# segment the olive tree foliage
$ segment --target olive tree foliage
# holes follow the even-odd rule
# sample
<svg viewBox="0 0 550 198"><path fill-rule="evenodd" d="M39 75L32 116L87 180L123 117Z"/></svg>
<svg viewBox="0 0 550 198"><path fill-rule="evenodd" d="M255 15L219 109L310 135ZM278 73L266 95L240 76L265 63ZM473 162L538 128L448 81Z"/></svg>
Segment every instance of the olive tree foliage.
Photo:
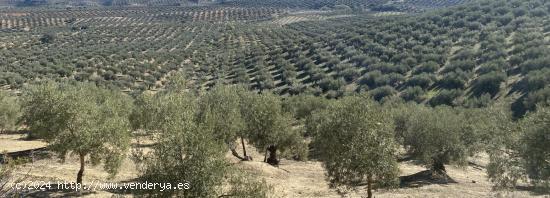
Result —
<svg viewBox="0 0 550 198"><path fill-rule="evenodd" d="M308 94L299 94L301 95L290 96L286 98L283 102L283 110L292 114L295 119L299 121L305 121L310 118L313 112L324 109L327 107L330 101L324 98Z"/></svg>
<svg viewBox="0 0 550 198"><path fill-rule="evenodd" d="M130 143L130 125L128 116L132 108L130 98L116 91L100 88L92 84L84 83L67 84L45 83L40 85L30 86L24 91L23 100L24 113L22 119L34 136L42 138L48 143L48 147L64 160L67 154L77 155L80 160L80 170L77 175L77 183L81 183L85 168L86 156L94 166L104 162L104 169L113 176L117 173Z"/></svg>
<svg viewBox="0 0 550 198"><path fill-rule="evenodd" d="M147 192L154 196L164 197L169 196L198 197L212 197L217 194L216 187L221 185L223 176L227 166L223 159L224 151L222 141L217 141L208 126L201 126L197 121L198 107L195 96L181 92L174 92L166 95L150 96L143 96L138 101L137 112L138 116L133 116L133 119L139 119L145 130L152 134L157 143L152 147L152 151L139 157L142 164L141 179L150 182L165 182L174 185L187 182L193 186L188 190L153 191Z"/></svg>
<svg viewBox="0 0 550 198"><path fill-rule="evenodd" d="M199 89L196 88L194 84L190 83L187 79L191 78L190 77L189 74L183 71L181 71L174 74L174 75L170 77L170 81L166 84L166 89L162 91L164 92L162 93L182 92L190 92L194 94L197 94Z"/></svg>
<svg viewBox="0 0 550 198"><path fill-rule="evenodd" d="M140 181L169 183L173 186L183 183L189 183L191 188L184 190L171 189L163 191L154 190L142 192L150 196L157 197L217 197L225 194L223 187L225 182L229 182L230 186L229 193L242 193L243 189L256 187L256 197L267 197L266 182L259 183L248 178L243 181L240 177L232 176L233 171L225 159L226 144L217 130L221 125L214 119L219 119L218 115L209 113L201 114L199 97L191 93L183 92L167 92L154 95L145 93L137 99L135 111L132 115L133 125L137 129L145 130L155 141L151 152L140 152L135 155L141 171ZM225 181L228 176L230 181Z"/></svg>
<svg viewBox="0 0 550 198"><path fill-rule="evenodd" d="M55 34L51 33L45 33L47 34L43 34L40 38L41 39L39 39L42 44L49 44L53 42L54 42L57 37Z"/></svg>
<svg viewBox="0 0 550 198"><path fill-rule="evenodd" d="M459 165L465 165L467 157L473 154L473 149L477 143L477 133L475 119L470 119L458 109L454 109L446 106L432 108L423 106L416 106L412 111L407 113L408 117L399 117L400 121L396 133L402 137L403 144L410 155L426 165L435 173L440 175L445 173L445 169L444 164L451 163L455 163Z"/></svg>
<svg viewBox="0 0 550 198"><path fill-rule="evenodd" d="M249 94L244 98L243 105L243 110L242 114L245 121L245 126L248 136L249 142L260 151L266 151L266 156L264 161L275 166L280 162L276 152L284 152L290 149L305 148L302 146L304 144L303 139L298 132L292 128L292 115L283 111L281 97L268 93L264 93L262 94ZM269 157L267 157L267 153L269 153Z"/></svg>
<svg viewBox="0 0 550 198"><path fill-rule="evenodd" d="M550 130L550 108L540 106L536 112L531 112L522 120L515 124L500 131L503 135L496 138L491 149L489 149L490 158L490 162L487 168L489 178L497 188L514 187L521 181L530 183L538 187L542 187L543 189L550 190Z"/></svg>
<svg viewBox="0 0 550 198"><path fill-rule="evenodd" d="M390 115L393 121L394 127L394 133L396 142L402 145L404 144L405 133L407 132L407 127L409 123L409 119L414 115L417 108L422 108L422 105L417 103L411 102L405 102L392 100L387 102L383 104L386 109L390 112Z"/></svg>
<svg viewBox="0 0 550 198"><path fill-rule="evenodd" d="M241 115L241 99L247 91L243 86L229 86L221 85L214 87L200 96L199 109L199 115L200 122L206 123L212 125L214 134L216 138L221 140L227 144L235 157L244 160L248 160L250 156L247 156L244 141L246 134L244 128L244 121ZM240 139L243 150L244 157L239 156L235 149L236 147L235 143L238 138Z"/></svg>
<svg viewBox="0 0 550 198"><path fill-rule="evenodd" d="M380 105L365 96L349 96L333 103L325 110L317 112L319 125L314 127L317 131L313 143L314 148L318 150L319 158L323 163L330 181L335 186L355 186L360 184L366 182L368 186L368 197L372 197L371 189L374 187L386 187L396 184L398 176L397 153L397 145L395 141L393 132L394 128L393 122L387 110Z"/></svg>
<svg viewBox="0 0 550 198"><path fill-rule="evenodd" d="M3 91L0 90L0 133L1 133L8 130L14 130L18 120L21 115L21 111L19 102L16 97L12 96L7 92Z"/></svg>

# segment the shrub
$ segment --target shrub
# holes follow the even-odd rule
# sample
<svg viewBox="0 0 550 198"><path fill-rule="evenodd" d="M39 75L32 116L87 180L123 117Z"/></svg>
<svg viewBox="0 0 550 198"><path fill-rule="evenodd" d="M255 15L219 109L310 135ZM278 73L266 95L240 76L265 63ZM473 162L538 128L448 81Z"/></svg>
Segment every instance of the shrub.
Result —
<svg viewBox="0 0 550 198"><path fill-rule="evenodd" d="M241 170L234 170L232 174L228 176L230 177L228 182L231 186L227 192L217 197L222 197L226 196L248 198L264 198L271 197L270 195L274 192L271 186L267 184L265 180L256 179L254 175L248 174Z"/></svg>

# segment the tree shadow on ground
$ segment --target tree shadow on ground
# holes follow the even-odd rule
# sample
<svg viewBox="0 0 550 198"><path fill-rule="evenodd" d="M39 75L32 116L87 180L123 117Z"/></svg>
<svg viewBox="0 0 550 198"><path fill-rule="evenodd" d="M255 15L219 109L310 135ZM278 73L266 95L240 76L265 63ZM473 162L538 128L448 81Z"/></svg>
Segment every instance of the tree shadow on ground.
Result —
<svg viewBox="0 0 550 198"><path fill-rule="evenodd" d="M532 195L537 196L546 195L550 195L550 188L546 188L539 186L517 186L516 185L515 190L520 191L527 191Z"/></svg>
<svg viewBox="0 0 550 198"><path fill-rule="evenodd" d="M25 150L6 153L0 153L0 164L6 163L8 161L5 159L16 160L25 160L22 162L31 162L44 159L51 158L52 154L52 153L48 151L46 147L42 147L38 148Z"/></svg>
<svg viewBox="0 0 550 198"><path fill-rule="evenodd" d="M444 171L424 170L413 174L399 177L400 181L400 188L414 188L421 187L426 185L439 184L443 184L458 183L453 179ZM411 163L415 165L423 165L420 161L414 159L414 157L409 155L405 155L397 159L398 163L407 162Z"/></svg>
<svg viewBox="0 0 550 198"><path fill-rule="evenodd" d="M0 134L9 135L21 135L28 134L28 131L26 130L3 130L5 131L1 131Z"/></svg>
<svg viewBox="0 0 550 198"><path fill-rule="evenodd" d="M411 175L403 176L400 177L400 187L403 188L415 188L433 184L441 184L458 183L446 174L436 173L434 171L430 170L425 170Z"/></svg>

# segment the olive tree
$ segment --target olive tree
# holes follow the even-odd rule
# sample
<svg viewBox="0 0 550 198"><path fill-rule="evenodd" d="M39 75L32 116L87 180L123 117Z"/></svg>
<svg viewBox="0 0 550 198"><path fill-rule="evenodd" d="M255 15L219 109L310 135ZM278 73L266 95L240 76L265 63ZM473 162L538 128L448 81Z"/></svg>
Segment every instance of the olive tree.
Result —
<svg viewBox="0 0 550 198"><path fill-rule="evenodd" d="M29 128L33 135L43 139L49 143L48 147L59 155L63 161L68 154L78 155L80 163L80 169L77 175L76 183L82 183L87 157L93 166L103 162L105 170L112 175L116 174L129 147L130 141L130 128L128 116L132 108L130 98L118 92L100 88L92 84L79 83L73 84L65 84L45 83L41 85L32 86L25 90L23 98L24 113L23 118L24 122Z"/></svg>
<svg viewBox="0 0 550 198"><path fill-rule="evenodd" d="M255 190L251 194L255 197L266 197L269 193L269 189L265 182L259 182L249 177L245 177L236 173L225 159L226 145L223 138L219 138L219 122L209 119L217 119L221 117L208 116L212 114L201 115L201 111L197 96L191 93L179 92L168 92L155 95L145 94L138 99L137 107L132 117L134 123L142 123L133 125L145 131L157 142L151 148L151 152L140 152L136 157L141 173L140 180L150 182L170 183L172 187L188 183L189 189L172 188L163 191L153 190L142 192L154 197L222 197L228 195L243 196L247 190Z"/></svg>
<svg viewBox="0 0 550 198"><path fill-rule="evenodd" d="M540 107L538 110L527 117L523 124L525 127L524 135L520 138L523 146L521 154L521 158L525 161L524 164L527 175L531 182L536 185L541 185L546 188L550 189L550 115L550 108L546 107L547 108Z"/></svg>
<svg viewBox="0 0 550 198"><path fill-rule="evenodd" d="M42 44L49 44L53 42L58 37L55 34L51 33L45 33L47 34L43 34L40 38L41 39L39 39Z"/></svg>
<svg viewBox="0 0 550 198"><path fill-rule="evenodd" d="M142 120L142 128L152 135L157 143L152 147L152 151L141 156L139 162L143 165L141 178L145 181L170 183L174 185L188 183L192 185L190 189L182 190L152 191L147 193L155 196L159 196L210 197L215 194L216 186L221 185L223 175L226 165L223 159L224 153L223 142L215 139L208 127L199 125L197 121L198 107L195 96L182 92L172 92L166 95L152 96L143 96L137 106L136 110L140 116L132 116L133 118Z"/></svg>
<svg viewBox="0 0 550 198"><path fill-rule="evenodd" d="M446 177L445 164L450 163L455 163L459 165L466 165L466 158L472 153L472 149L476 141L477 135L473 129L475 126L473 119L466 119L466 114L462 114L459 110L445 106L433 108L421 106L416 106L413 111L408 113L408 117L401 121L398 134L402 136L403 143L409 154L416 159L428 166L435 175Z"/></svg>
<svg viewBox="0 0 550 198"><path fill-rule="evenodd" d="M344 98L332 104L325 110L314 113L320 115L319 124L316 128L318 130L313 143L314 147L319 153L319 157L328 173L329 180L334 185L356 186L366 181L368 189L368 198L372 197L372 191L373 187L384 187L391 186L396 183L398 175L397 154L397 145L394 140L393 130L394 126L388 111L365 96L353 96Z"/></svg>
<svg viewBox="0 0 550 198"><path fill-rule="evenodd" d="M234 156L242 160L249 160L249 156L247 155L244 140L246 136L244 129L244 121L241 115L241 97L247 90L240 86L225 86L221 85L215 87L201 95L199 105L199 118L201 122L212 124L215 137L222 140L229 146L231 151ZM235 148L235 141L240 138L243 150L243 157L239 156Z"/></svg>
<svg viewBox="0 0 550 198"><path fill-rule="evenodd" d="M311 116L314 111L324 109L328 104L329 100L325 99L325 98L307 94L299 94L301 95L290 96L286 98L283 102L283 107L284 111L291 113L295 119L300 120L306 119Z"/></svg>
<svg viewBox="0 0 550 198"><path fill-rule="evenodd" d="M489 150L490 162L487 168L489 178L498 188L507 187L515 187L519 181L528 182L539 187L550 189L550 133L548 129L550 128L550 108L546 107L539 107L537 111L529 113L524 119L508 127L499 129L500 136L495 137Z"/></svg>
<svg viewBox="0 0 550 198"><path fill-rule="evenodd" d="M277 154L278 151L283 152L292 147L303 143L302 139L298 132L291 127L292 117L291 113L285 113L282 108L282 103L280 97L269 93L265 93L263 94L249 94L247 97L243 98L243 115L248 138L251 144L261 151L266 151L266 156L263 160L272 165L278 165L279 161ZM269 153L269 157L267 157L267 153Z"/></svg>
<svg viewBox="0 0 550 198"><path fill-rule="evenodd" d="M13 130L16 125L18 119L20 115L20 107L19 103L15 97L11 96L6 92L2 91L0 91L0 134L5 131L8 130Z"/></svg>

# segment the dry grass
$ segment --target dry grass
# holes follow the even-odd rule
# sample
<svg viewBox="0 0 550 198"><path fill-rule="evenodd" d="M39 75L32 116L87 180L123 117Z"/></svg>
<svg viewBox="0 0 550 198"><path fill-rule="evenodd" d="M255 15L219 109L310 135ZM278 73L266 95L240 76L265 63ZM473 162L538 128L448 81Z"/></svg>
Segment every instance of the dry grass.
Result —
<svg viewBox="0 0 550 198"><path fill-rule="evenodd" d="M31 149L38 148L46 146L46 143L42 141L30 140L25 140L26 136L27 135L21 134L0 134L0 152L7 151L5 152L10 152L26 150Z"/></svg>
<svg viewBox="0 0 550 198"><path fill-rule="evenodd" d="M239 161L228 152L227 157L232 164L265 180L274 187L275 194L284 197L366 197L366 191L364 187L360 187L356 190L342 195L335 190L330 188L325 176L325 172L321 163L316 161L300 162L289 160L282 160L279 167L274 167L262 162L264 155L247 144L247 153L253 157L254 161L246 162ZM482 155L473 161L482 166L469 166L465 168L460 168L452 166L447 167L448 174L458 183L444 184L433 184L416 187L406 187L389 190L375 190L375 196L379 198L392 197L531 197L536 196L527 191L497 192L491 190L491 184L487 179L485 171L482 167L486 162L486 156ZM78 169L78 160L74 157L70 157L63 163L55 159L42 159L21 167L18 173L23 174L30 170L30 180L71 181L75 180ZM135 179L139 174L133 161L126 159L118 175L113 179L109 179L108 174L103 171L101 166L95 167L88 166L85 173L84 182L99 181L105 181L117 182ZM410 175L425 170L422 166L409 162L401 162L400 167L402 176ZM19 148L29 148L24 140L11 136L2 135L1 140L15 146L12 150ZM112 193L105 191L85 193L82 197L112 197ZM60 197L73 195L66 192L47 193L43 192L35 196ZM243 154L239 143L237 153ZM33 141L34 145L44 145L38 141ZM0 144L5 150L7 144Z"/></svg>

